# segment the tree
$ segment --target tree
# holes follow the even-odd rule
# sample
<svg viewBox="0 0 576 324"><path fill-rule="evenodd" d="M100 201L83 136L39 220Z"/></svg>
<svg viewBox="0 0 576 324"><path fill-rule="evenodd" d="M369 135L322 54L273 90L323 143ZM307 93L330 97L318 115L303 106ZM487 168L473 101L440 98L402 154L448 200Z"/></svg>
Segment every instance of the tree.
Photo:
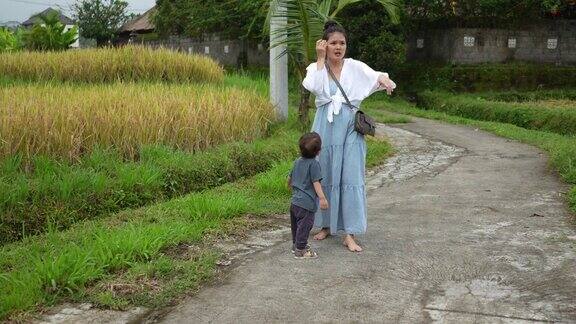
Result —
<svg viewBox="0 0 576 324"><path fill-rule="evenodd" d="M375 0L369 0L346 7L339 15L341 20L345 22L345 27L349 36L348 43L348 56L358 58L376 70L384 71L393 73L405 60L406 49L405 42L405 16L402 10L400 19L403 22L398 24L392 22L382 5Z"/></svg>
<svg viewBox="0 0 576 324"><path fill-rule="evenodd" d="M233 39L243 38L256 39L261 37L266 15L265 6L269 0L157 0L157 13L154 18L155 24L159 33L165 35L183 35L194 38L200 38L207 33L217 33L222 37Z"/></svg>
<svg viewBox="0 0 576 324"><path fill-rule="evenodd" d="M31 50L50 51L67 50L77 39L78 30L76 26L66 31L66 26L59 21L59 12L52 12L47 15L42 15L38 16L39 20L32 28L23 35L25 47Z"/></svg>
<svg viewBox="0 0 576 324"><path fill-rule="evenodd" d="M127 1L117 0L77 0L73 7L80 31L81 35L86 38L95 39L98 46L103 46L113 39L116 33L129 17L126 13L126 9L128 5Z"/></svg>
<svg viewBox="0 0 576 324"><path fill-rule="evenodd" d="M576 5L572 0L525 0L521 1L513 0L460 0L440 1L418 0L405 0L406 14L410 18L406 21L416 28L447 28L451 27L494 28L515 27L525 25L533 25L535 21L541 20L545 18L555 18L560 17L573 18Z"/></svg>
<svg viewBox="0 0 576 324"><path fill-rule="evenodd" d="M344 8L354 3L362 2L362 0L272 0L269 10L268 19L275 17L286 18L288 22L285 28L279 30L278 35L272 35L271 47L287 45L287 54L301 82L306 75L306 67L316 59L315 41L322 37L324 23L329 20L334 20ZM302 85L300 89L299 119L302 126L307 127L309 123L308 112L309 108L310 94ZM398 22L401 0L378 0L377 2L383 7L393 22ZM284 41L278 41L283 34L287 36ZM278 10L283 7L286 10Z"/></svg>

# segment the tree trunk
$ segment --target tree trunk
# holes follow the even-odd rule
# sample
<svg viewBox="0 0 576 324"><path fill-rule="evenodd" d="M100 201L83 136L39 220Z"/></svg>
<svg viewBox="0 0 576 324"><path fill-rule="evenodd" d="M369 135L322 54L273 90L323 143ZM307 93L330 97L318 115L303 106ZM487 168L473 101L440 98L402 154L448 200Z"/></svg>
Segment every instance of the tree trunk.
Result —
<svg viewBox="0 0 576 324"><path fill-rule="evenodd" d="M237 58L237 69L242 70L248 67L248 46L247 41L245 38L241 38L240 41L241 45L241 49L238 57Z"/></svg>
<svg viewBox="0 0 576 324"><path fill-rule="evenodd" d="M311 93L301 85L300 86L300 101L298 113L298 118L302 129L305 130L309 129L310 125L309 114L310 101L310 97Z"/></svg>

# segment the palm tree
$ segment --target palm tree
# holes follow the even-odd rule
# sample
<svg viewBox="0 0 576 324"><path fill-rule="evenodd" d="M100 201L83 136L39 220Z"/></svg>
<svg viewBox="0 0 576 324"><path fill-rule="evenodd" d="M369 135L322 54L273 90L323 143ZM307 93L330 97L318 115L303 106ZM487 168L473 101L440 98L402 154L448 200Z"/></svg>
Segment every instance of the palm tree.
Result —
<svg viewBox="0 0 576 324"><path fill-rule="evenodd" d="M306 74L306 67L316 60L315 42L322 37L324 24L329 20L336 20L337 15L348 5L359 2L364 0L271 0L268 16L268 22L273 17L287 19L287 25L272 35L271 47L285 45L288 49L280 55L289 55L289 59L294 67L301 83ZM309 124L308 112L309 108L310 93L300 85L300 101L298 114L300 122L306 128ZM393 22L397 23L399 19L399 12L402 0L377 0L383 7Z"/></svg>

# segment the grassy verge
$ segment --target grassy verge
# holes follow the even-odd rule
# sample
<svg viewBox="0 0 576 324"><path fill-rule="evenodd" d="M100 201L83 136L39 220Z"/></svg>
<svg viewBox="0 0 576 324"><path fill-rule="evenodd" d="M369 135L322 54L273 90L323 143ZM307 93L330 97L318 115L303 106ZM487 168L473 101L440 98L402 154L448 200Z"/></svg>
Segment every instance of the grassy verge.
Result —
<svg viewBox="0 0 576 324"><path fill-rule="evenodd" d="M105 306L120 308L133 304L162 306L177 294L194 286L212 274L217 256L213 250L205 250L185 259L174 257L169 250L181 244L199 244L207 235L223 231L231 219L245 214L258 215L286 212L290 194L286 186L286 178L293 159L284 159L270 170L255 177L197 193L145 208L124 211L110 218L78 223L68 230L51 232L0 248L0 288L0 319L17 318L21 312L55 304L64 300L90 300ZM368 144L368 167L382 163L391 150L387 142L371 139ZM120 292L116 291L117 287L133 287Z"/></svg>
<svg viewBox="0 0 576 324"><path fill-rule="evenodd" d="M447 92L425 91L418 95L418 105L426 109L441 111L453 115L470 118L478 120L494 121L513 124L520 127L553 132L564 135L576 135L576 109L568 107L559 107L551 108L546 105L490 101L478 96L468 95L453 95Z"/></svg>
<svg viewBox="0 0 576 324"><path fill-rule="evenodd" d="M391 114L381 109L381 101L389 101L390 99L387 94L381 93L375 93L370 98L363 102L361 109L367 113L377 121L377 122L382 123L390 124L397 123L406 123L410 122L410 118L406 116L396 115Z"/></svg>
<svg viewBox="0 0 576 324"><path fill-rule="evenodd" d="M274 163L291 158L297 154L297 149L293 144L298 138L298 132L277 130L272 136L249 143L239 142L222 145L216 148L192 154L162 146L149 146L141 149L138 161L127 161L113 151L96 151L84 157L77 163L71 165L40 157L35 157L32 171L27 171L21 159L13 158L0 162L0 244L51 230L67 228L77 221L97 217L124 209L137 207L217 186L262 172L270 168Z"/></svg>
<svg viewBox="0 0 576 324"><path fill-rule="evenodd" d="M547 132L527 129L510 124L495 122L480 121L476 120L452 115L442 112L422 110L404 101L398 100L392 101L383 101L379 104L389 111L453 123L473 126L493 133L500 136L516 140L539 147L549 153L551 167L554 167L565 181L573 186L567 197L572 210L576 213L576 138L573 136L565 136L558 134Z"/></svg>
<svg viewBox="0 0 576 324"><path fill-rule="evenodd" d="M558 100L569 100L576 101L576 90L572 89L559 89L557 90L524 91L491 92L478 94L479 96L488 100L500 101L509 102L530 102L553 99Z"/></svg>

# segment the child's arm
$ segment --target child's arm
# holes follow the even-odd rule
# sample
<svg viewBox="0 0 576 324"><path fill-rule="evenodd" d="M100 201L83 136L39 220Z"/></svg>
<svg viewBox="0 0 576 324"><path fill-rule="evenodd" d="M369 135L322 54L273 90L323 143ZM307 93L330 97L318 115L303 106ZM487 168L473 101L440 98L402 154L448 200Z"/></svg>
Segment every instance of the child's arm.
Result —
<svg viewBox="0 0 576 324"><path fill-rule="evenodd" d="M288 175L287 180L287 185L289 190L291 191L292 189L292 177L294 170L294 166L293 166Z"/></svg>
<svg viewBox="0 0 576 324"><path fill-rule="evenodd" d="M321 184L319 181L317 181L313 183L314 188L316 193L319 198L320 206L320 208L324 210L329 208L329 205L327 200L324 194L322 189Z"/></svg>

